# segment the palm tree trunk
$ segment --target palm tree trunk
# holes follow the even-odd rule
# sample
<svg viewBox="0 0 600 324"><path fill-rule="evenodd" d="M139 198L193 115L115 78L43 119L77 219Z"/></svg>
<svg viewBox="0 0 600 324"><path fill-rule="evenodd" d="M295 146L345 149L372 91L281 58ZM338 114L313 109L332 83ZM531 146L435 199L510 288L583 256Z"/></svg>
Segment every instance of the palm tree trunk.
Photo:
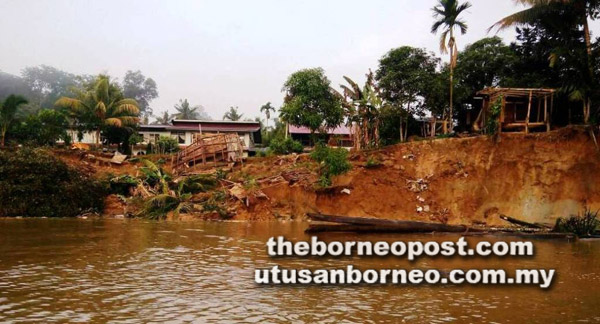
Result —
<svg viewBox="0 0 600 324"><path fill-rule="evenodd" d="M452 129L453 111L453 68L451 65L450 70L450 102L449 107L448 124L451 126L448 128L446 128L446 133L448 133L448 129Z"/></svg>
<svg viewBox="0 0 600 324"><path fill-rule="evenodd" d="M99 148L100 146L100 131L99 127L96 131L96 148Z"/></svg>
<svg viewBox="0 0 600 324"><path fill-rule="evenodd" d="M590 82L593 83L594 75L592 63L592 51L589 26L588 22L587 15L584 8L583 15L584 39L585 39L587 56L587 62L589 73ZM588 93L587 98L584 104L585 108L584 114L585 118L584 122L588 124L591 112L591 99Z"/></svg>
<svg viewBox="0 0 600 324"><path fill-rule="evenodd" d="M400 124L399 128L400 134L400 142L403 142L404 141L403 136L403 119L401 115L400 117Z"/></svg>
<svg viewBox="0 0 600 324"><path fill-rule="evenodd" d="M6 128L3 127L1 131L0 146L0 147L4 147L5 146L5 142Z"/></svg>
<svg viewBox="0 0 600 324"><path fill-rule="evenodd" d="M449 95L450 99L449 106L449 111L448 120L450 124L452 123L453 115L453 81L454 59L454 55L455 41L453 35L453 30L451 27L450 32L450 39L453 40L449 50L450 54L450 91ZM448 128L446 128L444 133L448 133Z"/></svg>
<svg viewBox="0 0 600 324"><path fill-rule="evenodd" d="M592 56L592 49L590 35L590 31L587 16L584 10L583 17L584 37L586 45L586 49L588 61L588 66L590 74L590 77L594 78L593 77Z"/></svg>

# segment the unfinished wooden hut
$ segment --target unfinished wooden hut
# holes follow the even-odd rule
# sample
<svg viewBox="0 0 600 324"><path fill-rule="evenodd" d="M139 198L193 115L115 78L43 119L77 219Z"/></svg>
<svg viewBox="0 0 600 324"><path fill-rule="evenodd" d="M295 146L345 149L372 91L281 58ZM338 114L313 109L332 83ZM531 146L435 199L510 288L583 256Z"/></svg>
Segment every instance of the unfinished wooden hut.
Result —
<svg viewBox="0 0 600 324"><path fill-rule="evenodd" d="M204 167L211 167L240 161L243 157L244 144L237 133L226 133L224 134L210 134L206 135L200 134L196 135L193 143L177 153L172 160L172 166L175 173L180 174L187 172L191 172Z"/></svg>
<svg viewBox="0 0 600 324"><path fill-rule="evenodd" d="M476 93L482 100L482 107L477 118L472 125L474 130L477 131L484 129L487 122L490 116L494 116L493 108L495 104L500 104L500 111L498 117L498 132L508 131L512 131L528 133L532 130L543 130L550 131L551 125L551 116L553 109L553 100L555 89L512 88L487 88Z"/></svg>

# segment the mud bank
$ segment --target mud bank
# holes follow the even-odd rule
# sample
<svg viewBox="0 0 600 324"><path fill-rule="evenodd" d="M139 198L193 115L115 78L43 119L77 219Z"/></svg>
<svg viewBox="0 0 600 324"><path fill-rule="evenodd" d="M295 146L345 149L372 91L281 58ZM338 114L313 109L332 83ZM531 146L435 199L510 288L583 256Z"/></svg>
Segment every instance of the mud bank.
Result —
<svg viewBox="0 0 600 324"><path fill-rule="evenodd" d="M507 225L496 216L503 214L513 216L531 222L553 223L557 217L578 213L585 206L595 209L600 208L600 170L599 155L592 140L584 130L568 128L548 133L530 134L503 134L498 141L489 137L456 138L421 141L395 145L380 150L360 153L353 158L353 170L347 174L334 179L335 190L317 191L300 186L290 186L285 183L262 189L269 199L259 201L255 206L240 209L235 219L302 218L306 212L315 211L340 215L447 222L451 224L469 224L475 222L483 222L489 225ZM380 161L379 167L368 168L364 165L368 159ZM349 189L350 193L341 193L344 188Z"/></svg>

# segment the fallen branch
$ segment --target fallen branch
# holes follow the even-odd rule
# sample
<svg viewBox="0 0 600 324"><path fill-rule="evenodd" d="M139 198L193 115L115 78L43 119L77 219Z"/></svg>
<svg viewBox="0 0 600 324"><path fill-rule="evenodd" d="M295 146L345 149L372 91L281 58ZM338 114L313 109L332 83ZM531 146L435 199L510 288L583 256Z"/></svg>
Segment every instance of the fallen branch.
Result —
<svg viewBox="0 0 600 324"><path fill-rule="evenodd" d="M400 234L423 233L448 234L459 234L463 236L508 236L523 237L529 239L575 239L574 234L564 233L534 232L526 232L511 230L490 230L469 228L465 231L458 232L454 231L449 232L445 231L441 232L437 231L415 231L400 227L375 225L357 225L343 224L339 225L323 224L312 224L304 232L309 233L345 232L352 233L395 233Z"/></svg>

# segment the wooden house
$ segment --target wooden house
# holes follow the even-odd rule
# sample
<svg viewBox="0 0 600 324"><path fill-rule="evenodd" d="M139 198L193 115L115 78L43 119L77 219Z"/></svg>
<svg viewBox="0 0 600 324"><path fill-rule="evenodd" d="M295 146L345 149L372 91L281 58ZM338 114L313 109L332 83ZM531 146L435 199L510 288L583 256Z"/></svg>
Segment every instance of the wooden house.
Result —
<svg viewBox="0 0 600 324"><path fill-rule="evenodd" d="M520 131L528 134L533 129L550 131L555 89L513 88L497 88L495 87L482 90L476 94L482 99L482 107L477 118L473 124L473 130L478 131L484 129L489 118L494 115L493 108L495 104L500 104L500 111L498 117L498 132L509 131Z"/></svg>

